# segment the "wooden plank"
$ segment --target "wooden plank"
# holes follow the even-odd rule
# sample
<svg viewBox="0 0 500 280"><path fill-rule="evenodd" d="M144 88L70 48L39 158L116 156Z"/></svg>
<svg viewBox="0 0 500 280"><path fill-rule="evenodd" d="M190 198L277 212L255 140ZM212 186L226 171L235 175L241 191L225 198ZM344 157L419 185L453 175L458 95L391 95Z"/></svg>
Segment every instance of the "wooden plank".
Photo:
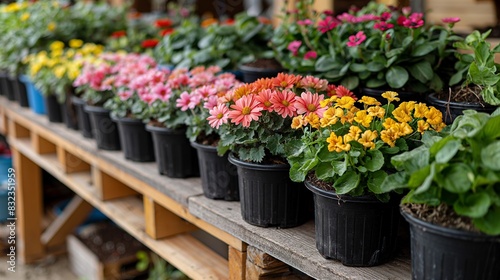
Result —
<svg viewBox="0 0 500 280"><path fill-rule="evenodd" d="M97 191L97 194L100 199L104 201L123 197L134 196L138 194L138 192L130 188L125 184L97 168L98 167L93 166L92 171L92 176L94 185Z"/></svg>
<svg viewBox="0 0 500 280"><path fill-rule="evenodd" d="M84 171L88 171L90 170L90 166L89 164L73 154L67 151L64 147L60 146L57 146L57 155L60 163L64 172L67 173L79 172Z"/></svg>
<svg viewBox="0 0 500 280"><path fill-rule="evenodd" d="M229 279L232 280L242 279L246 279L246 262L247 256L246 252L243 252L231 247L232 246L228 246L229 250L228 254L229 272Z"/></svg>
<svg viewBox="0 0 500 280"><path fill-rule="evenodd" d="M287 266L285 263L276 259L270 255L252 246L248 246L247 251L247 257L248 261L262 268L264 268L269 269L278 267Z"/></svg>
<svg viewBox="0 0 500 280"><path fill-rule="evenodd" d="M313 9L318 12L322 12L326 10L334 10L334 0L322 0L320 1L315 1L313 5Z"/></svg>
<svg viewBox="0 0 500 280"><path fill-rule="evenodd" d="M61 214L50 225L44 232L41 237L41 242L47 246L54 246L64 244L67 236L73 232L75 228L81 224L88 216L88 214L92 211L93 207L87 202L78 196L74 196Z"/></svg>
<svg viewBox="0 0 500 280"><path fill-rule="evenodd" d="M30 137L30 132L26 127L22 126L13 119L11 118L9 118L9 131L10 135L14 138L25 138Z"/></svg>
<svg viewBox="0 0 500 280"><path fill-rule="evenodd" d="M198 230L198 228L156 203L152 198L147 196L143 196L144 209L145 221L145 229L147 234L151 237L155 239L159 239L181 233L184 233L196 230Z"/></svg>
<svg viewBox="0 0 500 280"><path fill-rule="evenodd" d="M36 152L40 154L55 153L56 153L56 145L53 143L44 138L38 134L32 131L31 135L31 139L33 147L35 151Z"/></svg>
<svg viewBox="0 0 500 280"><path fill-rule="evenodd" d="M0 133L5 134L3 135L8 135L8 121L6 113L4 107L0 106Z"/></svg>
<svg viewBox="0 0 500 280"><path fill-rule="evenodd" d="M10 138L11 147L13 155L17 187L16 188L16 207L17 229L18 234L17 238L18 242L17 251L21 260L25 263L31 263L43 257L45 253L44 247L40 239L42 231L41 223L43 210L42 201L42 183L41 170L36 164L17 149L12 143L15 143L16 139Z"/></svg>

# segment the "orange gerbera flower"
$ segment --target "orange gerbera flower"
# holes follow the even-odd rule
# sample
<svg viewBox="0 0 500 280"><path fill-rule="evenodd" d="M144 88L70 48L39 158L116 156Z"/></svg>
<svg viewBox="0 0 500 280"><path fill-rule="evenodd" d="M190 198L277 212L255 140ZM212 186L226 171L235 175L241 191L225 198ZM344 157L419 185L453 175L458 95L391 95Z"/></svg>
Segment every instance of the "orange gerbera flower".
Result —
<svg viewBox="0 0 500 280"><path fill-rule="evenodd" d="M279 73L273 80L273 86L283 88L293 88L302 78L302 76L298 75L289 74L283 73Z"/></svg>

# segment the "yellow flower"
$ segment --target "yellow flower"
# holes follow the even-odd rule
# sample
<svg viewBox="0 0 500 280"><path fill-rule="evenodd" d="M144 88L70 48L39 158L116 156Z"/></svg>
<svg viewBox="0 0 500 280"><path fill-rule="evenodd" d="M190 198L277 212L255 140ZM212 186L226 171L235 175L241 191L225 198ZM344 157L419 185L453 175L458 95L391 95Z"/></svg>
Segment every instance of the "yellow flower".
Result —
<svg viewBox="0 0 500 280"><path fill-rule="evenodd" d="M330 102L330 101L329 99L325 99L321 101L320 100L320 105L322 108L328 106Z"/></svg>
<svg viewBox="0 0 500 280"><path fill-rule="evenodd" d="M311 113L304 118L304 122L310 125L314 128L319 128L320 124L320 120L318 115L315 113Z"/></svg>
<svg viewBox="0 0 500 280"><path fill-rule="evenodd" d="M381 119L385 116L385 109L379 106L372 106L374 107L369 107L367 110L368 114L373 117L377 117Z"/></svg>
<svg viewBox="0 0 500 280"><path fill-rule="evenodd" d="M83 41L78 39L71 39L69 42L69 46L72 48L79 48L83 45Z"/></svg>
<svg viewBox="0 0 500 280"><path fill-rule="evenodd" d="M357 141L361 144L366 148L370 148L371 149L375 148L375 144L373 141L377 138L378 134L377 131L373 131L367 130L362 134L360 139Z"/></svg>
<svg viewBox="0 0 500 280"><path fill-rule="evenodd" d="M383 124L383 127L386 129L388 129L395 125L396 123L396 121L395 120L391 118L387 118L387 120L386 118Z"/></svg>
<svg viewBox="0 0 500 280"><path fill-rule="evenodd" d="M440 125L438 124L442 123L442 113L434 107L430 107L429 111L425 113L425 117L427 118L427 122L432 125Z"/></svg>
<svg viewBox="0 0 500 280"><path fill-rule="evenodd" d="M351 126L349 129L349 135L351 135L352 136L354 140L358 140L360 135L362 131L358 126Z"/></svg>
<svg viewBox="0 0 500 280"><path fill-rule="evenodd" d="M425 103L419 103L415 105L414 117L417 118L423 118L425 115L429 110L429 109Z"/></svg>
<svg viewBox="0 0 500 280"><path fill-rule="evenodd" d="M53 41L55 42L51 43L49 47L51 51L55 51L62 50L64 47L65 46L63 42L59 41Z"/></svg>
<svg viewBox="0 0 500 280"><path fill-rule="evenodd" d="M342 143L342 137L340 136L338 136L333 132L332 131L330 135L326 140L329 145L328 144L328 149L330 152L337 151L337 147L338 143Z"/></svg>
<svg viewBox="0 0 500 280"><path fill-rule="evenodd" d="M50 31L54 31L56 28L56 24L54 22L50 22L47 26L47 29Z"/></svg>
<svg viewBox="0 0 500 280"><path fill-rule="evenodd" d="M294 117L292 121L291 127L294 129L296 129L301 128L304 124L303 116L301 115Z"/></svg>
<svg viewBox="0 0 500 280"><path fill-rule="evenodd" d="M440 132L445 126L446 128L446 124L442 122L435 125L432 125L433 129L438 132Z"/></svg>
<svg viewBox="0 0 500 280"><path fill-rule="evenodd" d="M360 100L357 101L360 103L364 103L366 105L376 105L380 106L381 104L378 100L372 97L366 96L362 96Z"/></svg>
<svg viewBox="0 0 500 280"><path fill-rule="evenodd" d="M80 69L76 66L69 66L67 70L68 78L73 81L74 80L78 77L80 73Z"/></svg>
<svg viewBox="0 0 500 280"><path fill-rule="evenodd" d="M23 22L28 20L30 18L30 14L28 13L23 13L21 16L21 21L23 21Z"/></svg>
<svg viewBox="0 0 500 280"><path fill-rule="evenodd" d="M419 131L422 135L424 132L425 131L429 129L429 127L430 127L428 123L423 120L419 120L417 123L418 129L417 127L418 133Z"/></svg>
<svg viewBox="0 0 500 280"><path fill-rule="evenodd" d="M396 125L392 127L397 130L397 133L399 137L408 135L412 133L414 131L408 123L399 123Z"/></svg>
<svg viewBox="0 0 500 280"><path fill-rule="evenodd" d="M62 78L66 72L66 68L64 66L60 65L61 66L57 66L54 70L54 75L58 78Z"/></svg>
<svg viewBox="0 0 500 280"><path fill-rule="evenodd" d="M412 118L404 108L405 107L397 107L392 113L392 114L396 119L397 121L402 122L408 122L412 120Z"/></svg>
<svg viewBox="0 0 500 280"><path fill-rule="evenodd" d="M366 110L361 110L356 113L356 117L353 120L365 127L369 127L373 119L373 117L369 115L368 115Z"/></svg>
<svg viewBox="0 0 500 280"><path fill-rule="evenodd" d="M395 142L399 137L397 132L396 129L391 128L386 130L381 131L381 137L382 141L386 143L390 146L393 147L395 146Z"/></svg>
<svg viewBox="0 0 500 280"><path fill-rule="evenodd" d="M349 143L341 143L337 144L337 146L336 151L339 152L346 151L346 152L350 150L351 146Z"/></svg>
<svg viewBox="0 0 500 280"><path fill-rule="evenodd" d="M337 99L337 101L336 105L342 108L349 109L354 106L355 101L352 97L348 96L344 96L339 99Z"/></svg>
<svg viewBox="0 0 500 280"><path fill-rule="evenodd" d="M394 101L398 101L400 100L398 96L398 93L397 93L393 91L387 91L383 93L382 96L383 97L389 101L391 102Z"/></svg>
<svg viewBox="0 0 500 280"><path fill-rule="evenodd" d="M336 117L325 118L325 116L322 116L324 117L320 119L320 125L321 127L325 127L336 124L338 120L338 118Z"/></svg>

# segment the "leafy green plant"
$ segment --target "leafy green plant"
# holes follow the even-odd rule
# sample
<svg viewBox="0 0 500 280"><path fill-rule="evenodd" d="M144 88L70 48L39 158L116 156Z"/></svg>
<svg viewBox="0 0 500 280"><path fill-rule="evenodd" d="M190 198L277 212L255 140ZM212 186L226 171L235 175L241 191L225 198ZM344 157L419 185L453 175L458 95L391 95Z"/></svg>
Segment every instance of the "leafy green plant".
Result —
<svg viewBox="0 0 500 280"><path fill-rule="evenodd" d="M461 51L456 54L459 60L455 65L456 73L451 77L450 84L452 86L461 83L462 88L475 87L479 88L479 93L484 101L492 105L500 105L500 65L495 62L495 54L500 52L500 44L492 48L490 43L486 40L491 30L482 34L477 30L468 35L463 42L456 42L455 47Z"/></svg>
<svg viewBox="0 0 500 280"><path fill-rule="evenodd" d="M152 253L149 256L145 251L141 251L137 253L138 262L136 266L137 270L141 271L145 271L149 269L149 280L185 280L189 279L187 276L168 263L157 255Z"/></svg>
<svg viewBox="0 0 500 280"><path fill-rule="evenodd" d="M457 215L471 218L475 227L486 234L495 235L500 234L500 113L499 109L493 115L467 110L453 122L450 131L442 136L432 136L428 135L422 139L424 145L412 150L393 157L391 162L400 171L390 176L392 180L386 180L381 188L387 191L401 188L408 189L409 193L403 198L403 203L409 203L426 204L436 206L442 203L452 206Z"/></svg>
<svg viewBox="0 0 500 280"><path fill-rule="evenodd" d="M389 191L381 189L383 182L391 180L394 169L390 161L391 156L407 151L411 147L416 146L423 133L428 130L441 130L444 126L441 112L422 103L408 102L402 102L396 109L391 102L400 100L395 92L385 92L382 96L388 99L388 103L382 106L376 99L364 95L358 102L364 109L358 109L355 105L355 100L350 97L334 98L328 99L324 105L324 112L313 122L309 121L305 122L300 116L294 119L293 127L303 130L303 137L288 143L286 150L287 158L291 166L290 177L293 181L302 182L311 174L321 181L331 184L332 190L339 194L346 194L354 196L373 194L382 201L389 201Z"/></svg>

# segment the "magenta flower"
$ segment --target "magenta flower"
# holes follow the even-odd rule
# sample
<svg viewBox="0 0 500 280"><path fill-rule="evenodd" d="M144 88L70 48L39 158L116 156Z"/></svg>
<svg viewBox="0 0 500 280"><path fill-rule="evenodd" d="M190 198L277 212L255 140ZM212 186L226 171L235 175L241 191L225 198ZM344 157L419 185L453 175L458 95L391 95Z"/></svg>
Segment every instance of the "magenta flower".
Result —
<svg viewBox="0 0 500 280"><path fill-rule="evenodd" d="M404 26L408 28L418 28L422 26L423 26L424 22L422 18L423 18L423 14L421 13L413 13L403 22L403 26Z"/></svg>
<svg viewBox="0 0 500 280"><path fill-rule="evenodd" d="M444 23L456 23L460 21L461 19L458 17L450 17L446 18L443 18L442 21Z"/></svg>
<svg viewBox="0 0 500 280"><path fill-rule="evenodd" d="M314 51L309 51L304 55L304 59L307 60L312 59L316 59L317 57L317 53Z"/></svg>
<svg viewBox="0 0 500 280"><path fill-rule="evenodd" d="M322 12L324 13L322 14L325 14L327 16L333 16L334 14L335 13L331 10L326 10Z"/></svg>
<svg viewBox="0 0 500 280"><path fill-rule="evenodd" d="M295 57L298 53L298 51L302 43L301 41L293 41L288 45L287 49L292 52Z"/></svg>
<svg viewBox="0 0 500 280"><path fill-rule="evenodd" d="M297 21L297 24L303 26L311 25L314 23L309 19L304 19L306 20L301 20Z"/></svg>
<svg viewBox="0 0 500 280"><path fill-rule="evenodd" d="M397 21L396 21L398 25L403 26L405 21L408 19L404 16L402 15L398 17Z"/></svg>
<svg viewBox="0 0 500 280"><path fill-rule="evenodd" d="M366 36L363 31L359 31L356 35L353 35L349 36L349 41L347 42L347 46L352 47L358 46L359 45L366 40Z"/></svg>
<svg viewBox="0 0 500 280"><path fill-rule="evenodd" d="M386 21L389 20L392 16L393 15L389 12L383 12L380 17L381 22L382 21Z"/></svg>
<svg viewBox="0 0 500 280"><path fill-rule="evenodd" d="M326 18L318 23L318 30L323 33L325 33L333 29L339 25L339 22L336 20L331 16L327 16Z"/></svg>
<svg viewBox="0 0 500 280"><path fill-rule="evenodd" d="M385 31L394 27L394 25L393 24L382 21L380 22L375 23L373 27L376 29L378 29L382 31Z"/></svg>
<svg viewBox="0 0 500 280"><path fill-rule="evenodd" d="M354 22L354 21L356 17L353 15L345 12L342 14L337 16L337 19L343 22Z"/></svg>
<svg viewBox="0 0 500 280"><path fill-rule="evenodd" d="M220 104L214 107L209 111L210 115L207 119L208 121L210 126L217 129L223 124L227 123L228 119L228 115L229 109L224 105L226 104Z"/></svg>

